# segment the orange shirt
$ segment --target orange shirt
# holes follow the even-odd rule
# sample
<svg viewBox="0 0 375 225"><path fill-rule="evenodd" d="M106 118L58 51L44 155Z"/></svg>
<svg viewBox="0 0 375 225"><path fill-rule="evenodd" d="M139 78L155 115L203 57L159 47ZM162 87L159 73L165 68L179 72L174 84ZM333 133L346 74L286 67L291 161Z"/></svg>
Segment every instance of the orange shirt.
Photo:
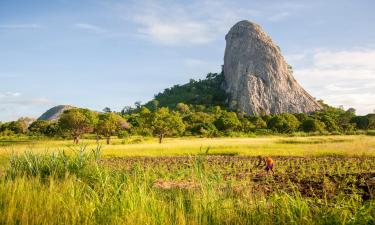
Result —
<svg viewBox="0 0 375 225"><path fill-rule="evenodd" d="M274 163L274 162L271 158L267 158L266 161L267 167L269 165L273 165Z"/></svg>

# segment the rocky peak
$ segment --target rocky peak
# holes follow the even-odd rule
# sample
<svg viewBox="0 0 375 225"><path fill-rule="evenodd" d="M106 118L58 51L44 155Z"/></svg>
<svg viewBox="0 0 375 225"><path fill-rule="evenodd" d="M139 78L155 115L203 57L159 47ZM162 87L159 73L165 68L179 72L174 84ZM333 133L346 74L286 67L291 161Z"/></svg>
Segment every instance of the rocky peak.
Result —
<svg viewBox="0 0 375 225"><path fill-rule="evenodd" d="M226 90L230 96L229 102L232 109L236 109L252 115L267 114L278 114L286 112L291 113L307 113L321 109L319 103L300 86L294 78L278 47L259 25L249 21L240 21L232 27L226 36L226 46L224 60L224 73L226 86Z"/></svg>

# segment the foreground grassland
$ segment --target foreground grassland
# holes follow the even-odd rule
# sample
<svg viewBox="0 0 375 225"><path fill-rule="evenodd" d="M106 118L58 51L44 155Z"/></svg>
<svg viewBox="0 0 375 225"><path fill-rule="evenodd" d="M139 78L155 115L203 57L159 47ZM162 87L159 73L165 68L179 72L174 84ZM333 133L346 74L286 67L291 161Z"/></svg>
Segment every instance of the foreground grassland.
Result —
<svg viewBox="0 0 375 225"><path fill-rule="evenodd" d="M114 140L113 144L100 147L93 141L83 141L83 145L73 147L68 141L2 141L0 149L2 160L0 180L0 224L375 224L375 137L365 136L332 136L328 137L273 137L204 139L198 138L166 139L165 143L159 145L156 140L136 137L125 140ZM275 160L275 175L268 174L260 167L256 167L258 154L272 156Z"/></svg>

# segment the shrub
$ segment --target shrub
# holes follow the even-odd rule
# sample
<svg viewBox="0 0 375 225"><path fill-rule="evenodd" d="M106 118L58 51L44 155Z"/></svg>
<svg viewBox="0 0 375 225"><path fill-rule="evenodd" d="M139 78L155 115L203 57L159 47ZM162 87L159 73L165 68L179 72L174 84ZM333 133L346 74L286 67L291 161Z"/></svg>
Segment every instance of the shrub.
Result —
<svg viewBox="0 0 375 225"><path fill-rule="evenodd" d="M325 124L316 119L312 118L307 118L309 119L304 120L301 125L302 130L306 132L323 132L325 127Z"/></svg>
<svg viewBox="0 0 375 225"><path fill-rule="evenodd" d="M297 130L300 125L300 123L298 119L293 115L288 113L284 113L282 114L273 116L268 122L268 128L281 133L291 133Z"/></svg>
<svg viewBox="0 0 375 225"><path fill-rule="evenodd" d="M28 151L21 155L12 155L10 159L10 165L5 175L9 178L14 178L18 176L37 177L44 179L49 177L64 178L68 173L80 177L87 177L87 173L91 173L93 167L97 167L101 154L101 146L99 145L90 151L87 151L86 146L82 146L74 151L73 155L69 156L63 151L59 151L58 153L46 154L40 154Z"/></svg>

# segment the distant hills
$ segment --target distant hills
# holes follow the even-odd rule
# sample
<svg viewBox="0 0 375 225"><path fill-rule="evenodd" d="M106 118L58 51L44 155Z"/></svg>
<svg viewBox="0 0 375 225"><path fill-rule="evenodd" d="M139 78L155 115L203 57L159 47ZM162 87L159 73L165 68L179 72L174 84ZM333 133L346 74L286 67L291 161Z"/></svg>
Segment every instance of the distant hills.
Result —
<svg viewBox="0 0 375 225"><path fill-rule="evenodd" d="M64 111L74 108L74 106L68 105L58 105L48 110L39 117L38 120L54 121L58 120L60 116Z"/></svg>

